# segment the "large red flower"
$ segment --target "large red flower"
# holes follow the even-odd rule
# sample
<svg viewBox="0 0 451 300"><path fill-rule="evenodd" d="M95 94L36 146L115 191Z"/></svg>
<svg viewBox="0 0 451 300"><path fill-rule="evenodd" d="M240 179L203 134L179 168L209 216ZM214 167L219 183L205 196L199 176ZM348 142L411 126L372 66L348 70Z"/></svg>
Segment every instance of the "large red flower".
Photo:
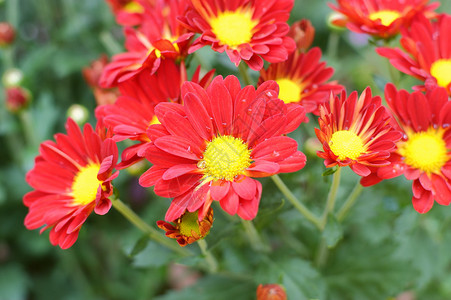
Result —
<svg viewBox="0 0 451 300"><path fill-rule="evenodd" d="M388 58L393 66L402 72L415 77L426 83L413 88L417 90L423 90L433 88L439 86L446 88L449 95L451 95L451 41L449 37L451 36L451 16L447 15L441 15L436 22L424 18L420 18L411 25L410 29L401 30L402 37L400 42L405 52L398 48L393 49L385 47L378 48L377 52L381 55Z"/></svg>
<svg viewBox="0 0 451 300"><path fill-rule="evenodd" d="M358 97L357 92L352 92L347 99L345 91L343 91L341 96L331 97L330 102L320 107L320 116L319 121L320 129L315 128L316 135L323 146L324 151L318 151L317 155L325 159L324 163L326 167L341 166L349 166L356 173L361 176L368 176L371 171L370 167L378 167L385 166L390 164L389 160L390 154L395 148L395 144L403 135L392 126L393 121L392 117L381 103L381 98L378 96L372 97L370 88L368 88Z"/></svg>
<svg viewBox="0 0 451 300"><path fill-rule="evenodd" d="M413 192L412 202L416 211L424 213L430 210L435 201L442 205L449 205L451 201L451 105L445 89L438 87L425 95L418 91L410 94L404 90L397 91L394 85L388 84L385 89L385 97L390 108L398 119L400 127L404 132L404 138L398 142L396 151L392 156L390 165L376 170L367 178L363 180L362 184L367 186L375 184L384 179L388 179L404 174L408 180L413 180L412 188Z"/></svg>
<svg viewBox="0 0 451 300"><path fill-rule="evenodd" d="M261 85L257 90L250 85L242 89L236 76L229 76L224 79L218 75L206 90L197 84L187 81L182 87L182 97L184 105L173 103L161 103L154 109L161 124L151 126L148 131L154 143L146 149L145 157L154 165L140 177L140 184L146 187L154 186L156 195L173 199L165 217L167 221L174 221L187 211L192 212L199 211L199 221L204 218L213 200L218 201L223 209L231 215L237 214L245 220L253 219L257 213L262 190L261 183L250 177L263 177L280 173L297 171L304 167L306 159L304 154L297 150L297 141L283 135L296 129L305 117L304 109L300 106L289 108L277 98L276 83L272 81Z"/></svg>
<svg viewBox="0 0 451 300"><path fill-rule="evenodd" d="M104 128L99 128L99 133L94 132L90 125L86 123L83 134L76 123L69 118L66 124L67 135L59 133L55 135L56 142L50 141L43 142L40 147L40 155L36 157L34 168L27 173L26 180L34 190L26 194L23 199L25 205L30 208L25 220L25 226L29 229L36 229L42 227L41 232L50 228L50 242L54 245L58 245L64 249L71 247L77 239L82 225L93 211L97 214L102 215L107 213L112 205L108 198L113 192L111 181L117 176L118 172L113 173L118 156L118 152L115 142L110 138L103 139L105 135Z"/></svg>
<svg viewBox="0 0 451 300"><path fill-rule="evenodd" d="M240 0L236 1L222 0L190 0L191 4L186 13L180 19L191 32L186 36L190 37L197 33L202 34L189 49L189 54L204 46L210 45L213 50L221 53L225 51L232 62L238 65L242 59L252 70L260 70L263 66L263 60L273 63L286 60L289 53L295 49L294 41L285 35L290 31L287 22L294 0L281 0L277 1L265 0L260 1L252 0Z"/></svg>
<svg viewBox="0 0 451 300"><path fill-rule="evenodd" d="M118 142L127 139L135 141L139 141L139 143L125 149L122 153L122 161L117 168L120 169L127 167L143 159L140 154L151 141L146 132L150 125L160 123L154 113L154 107L161 102L180 102L180 89L183 82L187 81L186 67L183 63L178 67L172 60L164 60L157 72L153 76L148 72L142 72L133 78L124 82L119 84L119 88L121 95L113 105L104 105L96 109L96 117L102 119L106 125L112 128L114 134L113 139ZM200 78L200 67L199 66L190 81L200 84L203 88L209 85L214 75L214 69L207 73L204 77Z"/></svg>
<svg viewBox="0 0 451 300"><path fill-rule="evenodd" d="M100 79L100 85L105 88L116 86L120 82L124 81L146 70L154 74L159 67L163 59L183 59L187 54L187 49L191 37L181 36L188 31L177 21L177 17L185 11L187 5L185 1L171 0L158 1L158 2L153 10L147 12L141 26L137 29L129 27L125 28L125 34L126 38L125 45L127 52L114 55L111 63L106 66Z"/></svg>
<svg viewBox="0 0 451 300"><path fill-rule="evenodd" d="M415 16L421 14L432 16L432 11L439 6L438 1L428 5L429 0L411 0L407 1L403 0L337 0L337 6L330 4L331 8L344 15L343 19L339 18L332 23L338 26L345 26L350 30L359 33L363 33L382 38L389 38L398 34L401 27L408 27Z"/></svg>

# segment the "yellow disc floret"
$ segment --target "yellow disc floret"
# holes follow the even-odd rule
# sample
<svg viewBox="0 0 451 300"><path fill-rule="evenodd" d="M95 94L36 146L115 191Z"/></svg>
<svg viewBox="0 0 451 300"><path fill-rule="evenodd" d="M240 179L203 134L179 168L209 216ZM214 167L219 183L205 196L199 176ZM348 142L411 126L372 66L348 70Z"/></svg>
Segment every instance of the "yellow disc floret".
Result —
<svg viewBox="0 0 451 300"><path fill-rule="evenodd" d="M285 78L280 78L282 79L277 79L276 81L279 86L279 99L283 100L286 103L290 103L299 102L301 99L301 94L302 90L300 85L289 79Z"/></svg>
<svg viewBox="0 0 451 300"><path fill-rule="evenodd" d="M232 136L218 136L211 141L207 146L202 159L197 165L204 171L204 177L208 180L218 180L222 179L224 180L233 181L236 176L244 173L245 169L250 166L251 162L250 154L251 152L248 147L240 138L236 138Z"/></svg>
<svg viewBox="0 0 451 300"><path fill-rule="evenodd" d="M436 79L439 86L447 88L448 86L451 82L451 59L439 59L432 64L430 70L431 75Z"/></svg>
<svg viewBox="0 0 451 300"><path fill-rule="evenodd" d="M380 19L382 25L387 26L391 25L394 21L400 17L400 16L399 12L390 10L379 10L381 11L374 12L369 15L369 18L373 21Z"/></svg>
<svg viewBox="0 0 451 300"><path fill-rule="evenodd" d="M250 42L253 34L253 29L259 22L252 20L252 15L251 11L226 11L220 13L215 17L210 20L210 24L212 31L216 36L219 40L221 45L228 45L231 47L236 47L242 44Z"/></svg>
<svg viewBox="0 0 451 300"><path fill-rule="evenodd" d="M188 212L188 211L180 218L179 229L180 233L184 236L188 237L192 237L193 235L193 230L197 236L201 236L198 219L198 213L196 212Z"/></svg>
<svg viewBox="0 0 451 300"><path fill-rule="evenodd" d="M347 158L354 160L358 158L364 151L365 153L365 148L362 141L360 137L355 134L354 132L345 130L334 132L329 143L329 146L332 152L337 156L339 160L344 160Z"/></svg>
<svg viewBox="0 0 451 300"><path fill-rule="evenodd" d="M405 163L410 166L421 170L428 173L440 173L441 169L448 160L448 153L445 142L442 137L443 133L443 129L438 130L431 128L427 131L410 134L407 142L401 146L399 152L405 159Z"/></svg>
<svg viewBox="0 0 451 300"><path fill-rule="evenodd" d="M100 164L89 164L81 169L78 173L74 178L72 185L72 195L74 199L74 204L81 205L86 205L93 201L95 201L97 192L99 186L102 182L97 179L97 176L100 169Z"/></svg>

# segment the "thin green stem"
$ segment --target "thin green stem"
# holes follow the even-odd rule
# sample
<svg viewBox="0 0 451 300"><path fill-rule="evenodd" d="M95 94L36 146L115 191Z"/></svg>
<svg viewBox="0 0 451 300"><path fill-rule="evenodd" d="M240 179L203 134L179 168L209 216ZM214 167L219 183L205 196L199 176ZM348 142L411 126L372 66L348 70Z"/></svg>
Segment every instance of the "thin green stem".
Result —
<svg viewBox="0 0 451 300"><path fill-rule="evenodd" d="M218 263L217 261L212 254L208 249L208 247L207 242L203 239L201 239L197 241L197 242L201 251L204 256L209 267L210 274L211 273L216 273L218 269Z"/></svg>
<svg viewBox="0 0 451 300"><path fill-rule="evenodd" d="M334 173L332 182L330 190L328 196L325 209L324 210L321 219L320 226L320 230L323 231L326 226L327 222L328 215L333 212L335 204L337 194L340 183L341 173L341 167L339 167L337 171Z"/></svg>
<svg viewBox="0 0 451 300"><path fill-rule="evenodd" d="M122 52L123 50L122 46L116 41L110 32L105 31L101 33L100 34L100 40L104 46L110 54L116 54Z"/></svg>
<svg viewBox="0 0 451 300"><path fill-rule="evenodd" d="M278 175L272 175L271 178L282 193L293 206L308 220L318 228L320 229L321 227L320 219L316 216L304 205L298 200L281 179Z"/></svg>
<svg viewBox="0 0 451 300"><path fill-rule="evenodd" d="M359 196L363 190L363 186L358 181L353 190L342 206L339 210L337 214L337 220L340 222L345 218L347 214L350 209L355 203Z"/></svg>
<svg viewBox="0 0 451 300"><path fill-rule="evenodd" d="M326 263L328 256L329 252L328 250L327 243L324 237L321 237L320 243L318 247L317 255L315 259L315 263L316 267L321 268Z"/></svg>
<svg viewBox="0 0 451 300"><path fill-rule="evenodd" d="M252 85L252 81L250 77L248 72L248 68L246 64L247 63L241 62L240 63L238 67L240 73L243 80L246 85Z"/></svg>
<svg viewBox="0 0 451 300"><path fill-rule="evenodd" d="M264 244L259 234L254 225L251 221L244 220L240 218L246 233L248 237L252 247L255 251L262 252L267 252L270 250L268 246Z"/></svg>
<svg viewBox="0 0 451 300"><path fill-rule="evenodd" d="M336 32L332 31L330 35L329 36L327 47L327 52L328 59L332 60L332 61L336 59L340 37L340 35Z"/></svg>
<svg viewBox="0 0 451 300"><path fill-rule="evenodd" d="M33 147L37 146L38 141L36 140L36 136L34 130L34 128L30 111L26 109L19 112L19 117L22 124L22 126L27 145Z"/></svg>
<svg viewBox="0 0 451 300"><path fill-rule="evenodd" d="M111 201L113 206L126 218L139 229L146 234L147 234L149 238L176 252L181 255L185 256L192 255L190 252L181 248L177 245L161 234L155 229L150 226L145 222L141 218L119 199L115 198L116 197L111 197Z"/></svg>

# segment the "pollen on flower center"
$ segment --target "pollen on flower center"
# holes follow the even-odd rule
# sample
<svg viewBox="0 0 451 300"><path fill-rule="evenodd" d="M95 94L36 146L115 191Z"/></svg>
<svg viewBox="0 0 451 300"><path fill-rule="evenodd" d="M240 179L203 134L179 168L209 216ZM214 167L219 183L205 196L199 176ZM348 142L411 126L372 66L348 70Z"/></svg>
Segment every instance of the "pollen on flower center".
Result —
<svg viewBox="0 0 451 300"><path fill-rule="evenodd" d="M202 158L204 159L199 162L198 166L203 169L205 178L216 180L222 179L230 181L233 181L236 176L242 174L246 168L250 166L251 163L250 152L247 145L240 138L236 138L232 136L218 136L211 141L207 146Z"/></svg>
<svg viewBox="0 0 451 300"><path fill-rule="evenodd" d="M400 153L405 159L405 163L410 166L421 170L428 173L439 173L441 169L448 159L446 144L442 137L444 131L440 130L430 129L428 131L415 133L409 136L408 140L400 149Z"/></svg>
<svg viewBox="0 0 451 300"><path fill-rule="evenodd" d="M431 75L436 79L439 86L447 88L448 86L451 82L451 59L440 59L432 63L430 70Z"/></svg>
<svg viewBox="0 0 451 300"><path fill-rule="evenodd" d="M363 143L360 137L355 134L354 132L345 130L341 130L334 133L329 143L329 146L332 151L340 160L344 160L347 158L354 160L360 156L365 150Z"/></svg>
<svg viewBox="0 0 451 300"><path fill-rule="evenodd" d="M390 10L379 10L381 11L374 12L369 15L369 18L373 21L375 21L379 18L382 24L382 25L387 26L391 25L394 21L400 17L400 16L399 12Z"/></svg>
<svg viewBox="0 0 451 300"><path fill-rule="evenodd" d="M253 34L253 29L259 22L252 20L252 15L251 11L233 11L227 11L218 14L218 16L211 19L210 24L212 31L223 45L228 45L234 47L241 45L241 44L250 42Z"/></svg>
<svg viewBox="0 0 451 300"><path fill-rule="evenodd" d="M99 186L102 182L97 179L97 176L100 169L100 164L89 164L81 169L78 174L74 178L72 185L72 195L74 199L74 204L81 205L86 205L95 200L97 192Z"/></svg>
<svg viewBox="0 0 451 300"><path fill-rule="evenodd" d="M291 80L286 78L280 78L282 79L277 79L276 81L279 86L279 99L283 100L285 103L289 103L298 102L301 100L301 94L302 90L300 86L298 84Z"/></svg>

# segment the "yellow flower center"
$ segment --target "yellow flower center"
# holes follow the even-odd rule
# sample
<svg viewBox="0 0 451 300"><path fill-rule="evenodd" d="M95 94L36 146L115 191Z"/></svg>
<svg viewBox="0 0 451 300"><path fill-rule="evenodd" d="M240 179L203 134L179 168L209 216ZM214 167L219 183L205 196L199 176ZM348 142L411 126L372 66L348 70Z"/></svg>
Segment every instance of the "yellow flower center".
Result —
<svg viewBox="0 0 451 300"><path fill-rule="evenodd" d="M400 147L399 151L402 156L405 157L405 163L410 166L421 170L428 173L439 173L441 169L448 159L446 144L442 137L443 133L443 129L438 130L431 128L428 131L415 133L409 135L409 139L404 145Z"/></svg>
<svg viewBox="0 0 451 300"><path fill-rule="evenodd" d="M188 237L192 237L193 235L192 231L193 231L199 236L201 236L198 220L198 213L196 212L190 212L186 211L184 215L180 218L179 229L180 233L184 236Z"/></svg>
<svg viewBox="0 0 451 300"><path fill-rule="evenodd" d="M340 160L344 160L347 158L354 160L360 156L365 150L363 143L360 137L355 134L354 132L345 130L341 130L334 133L329 143L329 146L332 151Z"/></svg>
<svg viewBox="0 0 451 300"><path fill-rule="evenodd" d="M204 169L204 178L212 180L218 180L222 179L230 181L233 181L236 176L242 174L246 168L250 166L251 162L250 154L251 152L248 147L240 138L236 138L232 136L218 136L211 141L207 146L203 156L204 156L203 160L199 161L198 166L199 168Z"/></svg>
<svg viewBox="0 0 451 300"><path fill-rule="evenodd" d="M252 15L251 11L227 11L219 13L217 17L215 17L210 20L210 24L212 31L223 45L228 45L231 47L236 47L242 44L250 42L253 34L253 29L259 22L252 20Z"/></svg>
<svg viewBox="0 0 451 300"><path fill-rule="evenodd" d="M430 70L431 75L436 79L439 86L447 88L448 86L451 82L451 59L439 59L432 64Z"/></svg>
<svg viewBox="0 0 451 300"><path fill-rule="evenodd" d="M79 205L86 205L95 200L97 192L99 186L102 182L97 179L97 175L100 169L100 164L89 164L81 169L74 179L72 186L72 195L74 199L74 204Z"/></svg>
<svg viewBox="0 0 451 300"><path fill-rule="evenodd" d="M387 26L391 25L394 21L400 17L400 16L399 12L390 10L379 10L381 11L374 12L369 15L369 18L373 21L375 21L379 18L382 24L382 25Z"/></svg>
<svg viewBox="0 0 451 300"><path fill-rule="evenodd" d="M301 99L301 95L302 89L298 84L291 80L286 78L282 78L277 80L276 81L279 86L279 99L283 100L286 103L290 103L299 102Z"/></svg>
<svg viewBox="0 0 451 300"><path fill-rule="evenodd" d="M161 124L156 115L154 115L149 123L149 126L156 124Z"/></svg>
<svg viewBox="0 0 451 300"><path fill-rule="evenodd" d="M132 1L128 3L122 8L127 12L130 13L143 13L144 11L144 10L143 6L135 1Z"/></svg>

